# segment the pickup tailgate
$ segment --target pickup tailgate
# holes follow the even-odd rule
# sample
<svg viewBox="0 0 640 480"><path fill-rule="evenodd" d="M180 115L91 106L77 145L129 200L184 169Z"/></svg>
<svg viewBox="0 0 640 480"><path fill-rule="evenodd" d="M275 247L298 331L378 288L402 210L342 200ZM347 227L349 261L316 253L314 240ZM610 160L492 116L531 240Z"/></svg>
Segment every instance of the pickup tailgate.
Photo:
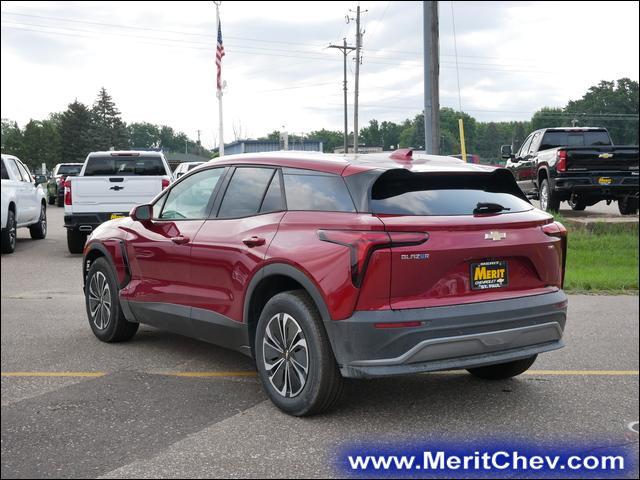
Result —
<svg viewBox="0 0 640 480"><path fill-rule="evenodd" d="M639 159L639 151L638 147L632 146L627 147L607 146L600 147L566 147L561 149L567 151L567 171L588 171L619 172L638 171Z"/></svg>
<svg viewBox="0 0 640 480"><path fill-rule="evenodd" d="M128 213L133 206L148 203L162 190L163 176L134 176L108 177L90 176L88 177L74 177L68 178L71 182L72 201L74 213L97 212L122 213Z"/></svg>

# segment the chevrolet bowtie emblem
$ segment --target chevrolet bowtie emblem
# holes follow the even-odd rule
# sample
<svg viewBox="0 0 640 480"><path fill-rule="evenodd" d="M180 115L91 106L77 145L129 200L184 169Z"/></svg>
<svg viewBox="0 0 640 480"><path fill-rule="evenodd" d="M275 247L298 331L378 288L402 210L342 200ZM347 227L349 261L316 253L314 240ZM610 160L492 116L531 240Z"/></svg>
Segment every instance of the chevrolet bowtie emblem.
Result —
<svg viewBox="0 0 640 480"><path fill-rule="evenodd" d="M599 155L599 158L608 159L614 156L610 153L603 153Z"/></svg>
<svg viewBox="0 0 640 480"><path fill-rule="evenodd" d="M485 240L489 240L498 241L502 240L506 238L506 233L502 232L494 231L492 231L488 233L485 233L485 237L484 235Z"/></svg>

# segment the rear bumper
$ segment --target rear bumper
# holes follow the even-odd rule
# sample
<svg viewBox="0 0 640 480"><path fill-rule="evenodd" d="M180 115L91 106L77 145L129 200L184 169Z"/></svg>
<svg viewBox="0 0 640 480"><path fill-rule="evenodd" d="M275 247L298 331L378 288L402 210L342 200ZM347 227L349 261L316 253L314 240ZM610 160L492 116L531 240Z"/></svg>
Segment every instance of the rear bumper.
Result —
<svg viewBox="0 0 640 480"><path fill-rule="evenodd" d="M604 173L601 175L579 176L560 176L555 179L554 184L554 190L568 193L577 192L594 196L599 196L603 197L612 196L612 197L633 194L638 194L639 188L639 176L624 176L608 175ZM611 183L608 185L602 185L597 182L600 177L611 178Z"/></svg>
<svg viewBox="0 0 640 480"><path fill-rule="evenodd" d="M72 230L90 232L101 224L110 220L112 213L110 212L98 212L96 213L85 213L66 215L64 217L64 227ZM122 214L122 212L112 212ZM127 215L127 212L123 214Z"/></svg>
<svg viewBox="0 0 640 480"><path fill-rule="evenodd" d="M324 322L343 377L359 378L407 374L441 370L460 369L507 362L563 347L562 337L566 320L567 298L563 291L506 300L452 306L418 309L357 312L347 320ZM375 323L413 322L420 321L422 326L407 328L375 328Z"/></svg>

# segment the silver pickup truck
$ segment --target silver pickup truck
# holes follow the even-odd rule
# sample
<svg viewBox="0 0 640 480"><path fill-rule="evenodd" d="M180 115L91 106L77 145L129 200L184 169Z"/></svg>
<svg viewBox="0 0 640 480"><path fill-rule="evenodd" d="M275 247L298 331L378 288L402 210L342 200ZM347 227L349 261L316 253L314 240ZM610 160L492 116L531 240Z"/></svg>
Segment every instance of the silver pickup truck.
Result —
<svg viewBox="0 0 640 480"><path fill-rule="evenodd" d="M89 153L79 174L75 177L68 177L64 185L64 225L67 229L67 240L68 248L71 253L82 253L87 236L100 224L111 219L126 216L134 206L148 203L174 180L171 171L163 154L155 151L105 151Z"/></svg>

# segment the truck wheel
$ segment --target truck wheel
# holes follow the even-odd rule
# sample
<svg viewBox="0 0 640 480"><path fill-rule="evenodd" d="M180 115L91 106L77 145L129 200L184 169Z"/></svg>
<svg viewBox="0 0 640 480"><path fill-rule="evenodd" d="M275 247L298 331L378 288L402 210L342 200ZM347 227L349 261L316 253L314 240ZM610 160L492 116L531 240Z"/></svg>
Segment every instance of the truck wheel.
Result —
<svg viewBox="0 0 640 480"><path fill-rule="evenodd" d="M284 412L296 416L307 416L319 413L332 407L337 401L342 391L343 379L339 371L319 314L313 302L306 292L299 290L278 294L271 298L262 311L257 325L254 348L257 368L263 387L274 404Z"/></svg>
<svg viewBox="0 0 640 480"><path fill-rule="evenodd" d="M139 324L127 321L119 303L118 288L112 269L105 258L98 258L91 266L87 275L85 290L85 300L87 313L90 326L95 336L100 340L108 343L125 341L131 339L138 330Z"/></svg>
<svg viewBox="0 0 640 480"><path fill-rule="evenodd" d="M51 196L48 196L48 204L50 205L54 205L56 202L56 198Z"/></svg>
<svg viewBox="0 0 640 480"><path fill-rule="evenodd" d="M468 372L477 377L488 380L498 380L507 379L522 374L532 366L538 356L533 354L533 356L510 362L482 367L468 369Z"/></svg>
<svg viewBox="0 0 640 480"><path fill-rule="evenodd" d="M75 254L82 254L87 236L85 233L68 229L67 230L67 239L68 249L70 253Z"/></svg>
<svg viewBox="0 0 640 480"><path fill-rule="evenodd" d="M639 204L638 198L628 196L618 200L618 205L619 211L621 215L634 215L638 214Z"/></svg>
<svg viewBox="0 0 640 480"><path fill-rule="evenodd" d="M13 210L9 210L7 216L7 223L6 228L1 230L1 253L13 253L15 250L17 234L17 227L15 218L15 214Z"/></svg>
<svg viewBox="0 0 640 480"><path fill-rule="evenodd" d="M583 211L585 210L587 206L586 202L583 201L579 199L569 199L568 202L569 205L573 211Z"/></svg>
<svg viewBox="0 0 640 480"><path fill-rule="evenodd" d="M41 206L41 210L39 219L37 223L29 227L31 239L43 239L46 237L47 229L47 224L46 207L44 203Z"/></svg>
<svg viewBox="0 0 640 480"><path fill-rule="evenodd" d="M548 179L544 179L541 184L540 189L540 208L545 211L550 212L557 212L559 209L561 203L557 195L551 188Z"/></svg>

